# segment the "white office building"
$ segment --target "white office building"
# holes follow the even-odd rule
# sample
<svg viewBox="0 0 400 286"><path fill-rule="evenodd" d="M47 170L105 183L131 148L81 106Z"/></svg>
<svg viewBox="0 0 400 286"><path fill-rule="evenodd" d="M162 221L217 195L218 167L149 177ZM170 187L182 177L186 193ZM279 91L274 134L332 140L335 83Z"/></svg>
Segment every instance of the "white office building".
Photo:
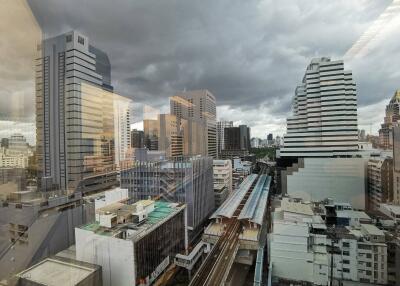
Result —
<svg viewBox="0 0 400 286"><path fill-rule="evenodd" d="M352 72L344 69L344 64L342 60L332 61L329 58L324 57L313 59L307 68L301 84L297 86L292 106L293 114L287 118L287 133L284 139L284 145L280 152L280 157L323 157L350 156L358 150L357 105L356 86L352 76Z"/></svg>

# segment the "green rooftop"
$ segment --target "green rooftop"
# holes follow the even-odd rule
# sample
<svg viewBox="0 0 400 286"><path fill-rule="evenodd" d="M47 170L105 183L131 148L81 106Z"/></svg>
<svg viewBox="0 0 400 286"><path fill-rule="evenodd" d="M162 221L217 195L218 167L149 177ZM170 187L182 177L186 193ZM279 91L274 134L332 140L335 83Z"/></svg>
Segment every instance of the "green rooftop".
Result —
<svg viewBox="0 0 400 286"><path fill-rule="evenodd" d="M157 201L156 200L154 208L155 207L154 211L150 212L148 215L148 217L147 222L150 224L154 224L163 219L167 217L169 217L167 216L175 210L169 206L171 204L167 202Z"/></svg>

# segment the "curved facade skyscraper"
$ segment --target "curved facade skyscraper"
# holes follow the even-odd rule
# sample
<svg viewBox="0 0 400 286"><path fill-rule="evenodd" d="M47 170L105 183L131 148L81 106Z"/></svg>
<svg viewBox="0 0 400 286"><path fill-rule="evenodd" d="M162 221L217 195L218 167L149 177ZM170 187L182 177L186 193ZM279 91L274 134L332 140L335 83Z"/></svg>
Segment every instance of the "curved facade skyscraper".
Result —
<svg viewBox="0 0 400 286"><path fill-rule="evenodd" d="M352 72L344 69L344 64L342 60L332 61L329 57L315 58L311 61L307 68L301 84L297 86L292 108L294 113L287 118L287 134L285 135L284 146L280 151L280 157L345 157L352 156L358 149L357 104L356 85L352 76Z"/></svg>

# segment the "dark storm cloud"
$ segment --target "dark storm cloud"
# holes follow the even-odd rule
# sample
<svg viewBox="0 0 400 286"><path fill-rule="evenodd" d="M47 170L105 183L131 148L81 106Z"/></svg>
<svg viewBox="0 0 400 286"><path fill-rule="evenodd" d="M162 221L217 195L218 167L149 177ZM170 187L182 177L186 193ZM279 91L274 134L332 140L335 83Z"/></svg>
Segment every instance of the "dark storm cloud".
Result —
<svg viewBox="0 0 400 286"><path fill-rule="evenodd" d="M117 1L99 0L86 1L70 0L29 0L30 4L46 35L51 36L73 29L78 30L87 35L92 43L109 54L112 66L113 84L122 95L133 97L137 101L159 107L168 104L168 97L180 90L206 88L213 92L219 105L228 105L229 109L246 116L241 121L251 124L255 122L242 111L254 110L259 113L269 112L269 117L262 117L270 122L275 115L283 119L288 112L295 87L301 80L307 64L313 56L331 56L339 59L377 16L383 11L390 1L346 0L281 0L277 1L207 0L200 1L174 0L157 1L153 0L140 1L124 0ZM366 60L345 64L353 69L359 90L359 102L361 106L375 103L381 100L380 96L389 96L398 77L393 76L396 67L390 68L389 51L393 58L399 58L398 45L393 39L388 46L380 44Z"/></svg>

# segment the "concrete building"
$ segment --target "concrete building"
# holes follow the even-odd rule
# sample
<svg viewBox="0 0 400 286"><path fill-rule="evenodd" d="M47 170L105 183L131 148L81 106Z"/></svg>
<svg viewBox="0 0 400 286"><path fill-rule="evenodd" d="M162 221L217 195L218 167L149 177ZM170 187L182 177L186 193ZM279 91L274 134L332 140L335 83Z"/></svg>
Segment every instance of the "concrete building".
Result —
<svg viewBox="0 0 400 286"><path fill-rule="evenodd" d="M400 275L399 271L400 267L400 236L399 234L395 232L390 232L392 233L386 233L387 253L387 257L388 279L388 285L393 286L395 286L400 285Z"/></svg>
<svg viewBox="0 0 400 286"><path fill-rule="evenodd" d="M0 205L0 280L11 280L12 276L40 261L50 255L53 255L74 243L74 227L82 224L95 218L91 216L91 208L90 204L83 204L83 199L80 193L70 194L63 192L47 192L46 194L33 192L18 192L10 195L8 199Z"/></svg>
<svg viewBox="0 0 400 286"><path fill-rule="evenodd" d="M145 143L144 136L144 131L139 130L135 129L134 128L131 132L131 147L134 148L144 148L144 141Z"/></svg>
<svg viewBox="0 0 400 286"><path fill-rule="evenodd" d="M189 120L205 126L206 130L206 137L197 139L202 140L197 145L206 145L206 155L217 159L217 134L216 111L216 98L207 90L195 90L193 91L187 91L181 92L170 98L170 113L174 115L179 119Z"/></svg>
<svg viewBox="0 0 400 286"><path fill-rule="evenodd" d="M400 223L400 205L388 204L380 204L380 206L379 211L388 217L389 217L397 223Z"/></svg>
<svg viewBox="0 0 400 286"><path fill-rule="evenodd" d="M57 257L47 258L18 274L18 286L47 286L51 285L66 286L72 285L87 286L102 286L102 272L100 266L75 260L55 256Z"/></svg>
<svg viewBox="0 0 400 286"><path fill-rule="evenodd" d="M233 127L233 121L218 121L217 124L217 133L218 151L218 158L220 158L221 151L225 149L225 128Z"/></svg>
<svg viewBox="0 0 400 286"><path fill-rule="evenodd" d="M366 205L366 184L367 160L362 158L299 158L298 163L281 172L282 192L294 197L299 197L308 200L318 201L330 198L338 202L350 202L356 209L365 209Z"/></svg>
<svg viewBox="0 0 400 286"><path fill-rule="evenodd" d="M393 158L371 158L368 162L368 181L367 200L368 210L379 210L380 204L389 202L393 201Z"/></svg>
<svg viewBox="0 0 400 286"><path fill-rule="evenodd" d="M218 184L222 184L226 186L230 194L232 191L232 162L229 160L213 160L213 171L214 185Z"/></svg>
<svg viewBox="0 0 400 286"><path fill-rule="evenodd" d="M400 116L399 112L400 102L400 90L397 90L394 94L389 103L386 107L384 121L381 125L381 129L379 131L379 147L385 149L392 149L393 145L393 135L392 130L393 126L399 123Z"/></svg>
<svg viewBox="0 0 400 286"><path fill-rule="evenodd" d="M75 229L76 237L76 256L78 260L102 266L102 278L104 286L119 285L149 285L154 283L161 273L169 267L175 255L187 249L185 204L180 204L146 200L142 200L131 205L116 203L96 210L96 222L84 225Z"/></svg>
<svg viewBox="0 0 400 286"><path fill-rule="evenodd" d="M213 181L214 189L215 203L215 207L219 207L226 199L232 192L233 187L232 172L232 164L231 160L213 160Z"/></svg>
<svg viewBox="0 0 400 286"><path fill-rule="evenodd" d="M187 205L188 227L192 234L200 230L202 225L214 209L213 174L213 165L212 158L196 156L194 157L185 157L148 161L137 161L136 165L121 172L121 187L129 189L130 196L135 201L149 198L156 199L160 198L166 201L184 203Z"/></svg>
<svg viewBox="0 0 400 286"><path fill-rule="evenodd" d="M14 275L28 268L44 259L68 248L75 243L75 227L94 221L96 207L105 206L111 203L123 202L127 200L127 190L118 188L102 192L98 192L91 195L86 195L79 192L72 193L65 191L37 192L30 191L16 192L9 195L0 205L0 281L12 281Z"/></svg>
<svg viewBox="0 0 400 286"><path fill-rule="evenodd" d="M308 283L312 285L328 285L332 282L336 285L385 285L387 281L387 247L384 232L373 225L359 223L355 226L328 225L328 209L322 206L284 198L273 214L272 232L269 241L270 260L273 285L286 285L300 283ZM353 211L347 210L348 215Z"/></svg>
<svg viewBox="0 0 400 286"><path fill-rule="evenodd" d="M280 157L317 157L350 156L354 154L358 149L357 104L356 87L352 76L352 72L344 69L344 64L342 60L332 61L329 58L324 57L313 59L307 68L301 84L297 86L292 108L293 114L287 118L287 131L284 141L284 145L280 150Z"/></svg>
<svg viewBox="0 0 400 286"><path fill-rule="evenodd" d="M250 141L250 128L245 125L240 125L237 127L229 127L225 128L225 149L228 150L250 150L251 146Z"/></svg>
<svg viewBox="0 0 400 286"><path fill-rule="evenodd" d="M0 148L0 168L28 168L29 158L27 154L18 154L14 153L11 155L9 155L6 149L2 148Z"/></svg>
<svg viewBox="0 0 400 286"><path fill-rule="evenodd" d="M36 133L37 155L39 178L43 178L43 189L59 188L64 189L76 187L78 181L94 172L102 171L114 165L114 152L111 147L114 143L113 104L111 80L111 70L109 60L106 54L89 43L89 39L75 30L55 37L44 40L38 48L38 57L36 61Z"/></svg>
<svg viewBox="0 0 400 286"><path fill-rule="evenodd" d="M393 133L393 203L399 205L400 205L400 126L394 126L392 131Z"/></svg>

